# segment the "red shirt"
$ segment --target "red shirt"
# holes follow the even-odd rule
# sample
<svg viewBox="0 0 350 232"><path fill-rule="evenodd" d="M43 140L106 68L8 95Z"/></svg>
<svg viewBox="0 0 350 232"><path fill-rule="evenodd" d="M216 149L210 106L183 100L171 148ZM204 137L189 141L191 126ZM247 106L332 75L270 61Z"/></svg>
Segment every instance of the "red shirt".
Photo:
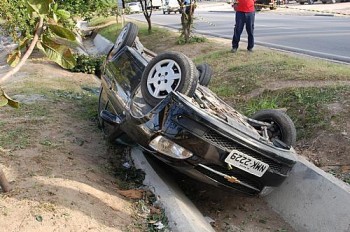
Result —
<svg viewBox="0 0 350 232"><path fill-rule="evenodd" d="M254 6L255 0L237 0L236 3L237 1L237 6L235 8L236 11L247 13L256 11Z"/></svg>

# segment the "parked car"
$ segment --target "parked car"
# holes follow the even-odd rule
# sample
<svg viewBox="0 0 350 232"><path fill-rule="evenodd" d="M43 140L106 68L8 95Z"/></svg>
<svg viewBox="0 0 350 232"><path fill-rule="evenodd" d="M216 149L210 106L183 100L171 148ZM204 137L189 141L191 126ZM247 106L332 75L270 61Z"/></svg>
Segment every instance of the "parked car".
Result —
<svg viewBox="0 0 350 232"><path fill-rule="evenodd" d="M148 1L147 5L148 7L146 8L150 8L152 4L152 8L155 9L160 9L162 6L162 1L164 0L151 0L153 1Z"/></svg>
<svg viewBox="0 0 350 232"><path fill-rule="evenodd" d="M139 2L129 2L131 3L126 3L126 8L129 9L130 9L130 13L138 13L142 12L142 10L141 6Z"/></svg>
<svg viewBox="0 0 350 232"><path fill-rule="evenodd" d="M318 1L316 0L296 0L296 2L302 5L305 5L303 4L308 3L309 5L314 4L314 2Z"/></svg>
<svg viewBox="0 0 350 232"><path fill-rule="evenodd" d="M143 46L137 37L138 29L135 24L128 23L119 34L113 47L107 57L102 69L100 94L98 111L100 124L108 140L120 142L124 144L137 145L149 153L180 171L199 180L218 186L223 186L249 194L266 194L284 181L290 172L296 161L296 154L292 147L296 139L296 132L293 122L284 112L277 110L263 110L258 112L250 118L243 115L219 98L207 87L212 77L212 70L208 64L195 65L187 56L178 52L164 52L157 55Z"/></svg>
<svg viewBox="0 0 350 232"><path fill-rule="evenodd" d="M272 10L276 9L276 4L277 0L256 0L255 3L255 9L256 11L260 11L264 8L270 8L268 9ZM302 1L304 0L300 0Z"/></svg>
<svg viewBox="0 0 350 232"><path fill-rule="evenodd" d="M349 0L321 0L322 3L325 4L329 3L332 4L336 3L345 2ZM311 4L315 4L313 3L317 1L318 0L297 0L295 1L302 5L306 3L306 2L311 5Z"/></svg>
<svg viewBox="0 0 350 232"><path fill-rule="evenodd" d="M163 8L162 6L163 12L164 15L166 13L171 14L169 13L174 12L176 14L177 12L181 13L181 9L179 4L177 0L165 0L164 3Z"/></svg>

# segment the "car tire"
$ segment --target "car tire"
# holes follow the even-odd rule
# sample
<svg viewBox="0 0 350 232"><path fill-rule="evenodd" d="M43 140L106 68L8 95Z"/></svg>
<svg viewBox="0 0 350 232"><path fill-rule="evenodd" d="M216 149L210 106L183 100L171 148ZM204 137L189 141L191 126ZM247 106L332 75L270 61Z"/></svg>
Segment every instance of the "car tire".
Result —
<svg viewBox="0 0 350 232"><path fill-rule="evenodd" d="M304 5L306 3L304 2L298 2L302 5Z"/></svg>
<svg viewBox="0 0 350 232"><path fill-rule="evenodd" d="M208 63L204 63L196 66L199 73L199 84L203 86L208 86L213 74L213 72L211 68Z"/></svg>
<svg viewBox="0 0 350 232"><path fill-rule="evenodd" d="M273 124L272 128L268 129L268 133L270 140L277 139L289 146L294 146L296 142L296 131L295 126L293 122L289 116L283 112L279 110L261 110L252 116L251 118L260 121L269 123L273 123Z"/></svg>
<svg viewBox="0 0 350 232"><path fill-rule="evenodd" d="M322 1L322 4L327 4L327 1Z"/></svg>
<svg viewBox="0 0 350 232"><path fill-rule="evenodd" d="M112 47L107 56L109 60L110 59L123 47L126 46L132 46L138 34L138 27L133 23L129 22L124 26L116 39L114 46Z"/></svg>
<svg viewBox="0 0 350 232"><path fill-rule="evenodd" d="M147 103L152 106L156 105L172 91L177 91L188 96L192 97L198 84L198 73L193 62L188 57L181 53L177 52L166 52L160 54L151 60L143 72L141 79L141 91L144 98Z"/></svg>
<svg viewBox="0 0 350 232"><path fill-rule="evenodd" d="M103 110L107 110L111 111L110 102L104 98L103 99L103 94L105 94L103 87L101 85L100 90L98 108L98 122L99 128L103 131L105 139L110 142L113 142L124 133L116 126L111 125L105 122L102 119L100 115L100 112Z"/></svg>

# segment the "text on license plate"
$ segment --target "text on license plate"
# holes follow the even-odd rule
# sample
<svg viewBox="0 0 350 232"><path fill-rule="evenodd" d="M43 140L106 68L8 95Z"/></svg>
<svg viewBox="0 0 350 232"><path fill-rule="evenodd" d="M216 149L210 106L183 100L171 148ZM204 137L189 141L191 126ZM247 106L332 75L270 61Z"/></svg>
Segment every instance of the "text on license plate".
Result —
<svg viewBox="0 0 350 232"><path fill-rule="evenodd" d="M269 166L269 165L261 161L247 155L237 150L232 150L225 160L225 162L234 166L240 169L250 173L256 176L260 177L268 170Z"/></svg>

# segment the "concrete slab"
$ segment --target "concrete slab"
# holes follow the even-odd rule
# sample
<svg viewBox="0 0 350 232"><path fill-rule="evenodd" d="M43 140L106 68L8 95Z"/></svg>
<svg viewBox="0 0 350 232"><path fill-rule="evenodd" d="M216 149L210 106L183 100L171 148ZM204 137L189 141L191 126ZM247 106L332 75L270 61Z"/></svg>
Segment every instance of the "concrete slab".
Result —
<svg viewBox="0 0 350 232"><path fill-rule="evenodd" d="M278 213L293 227L298 231L306 232L309 231L328 232L332 231L343 232L350 232L350 186L341 181L329 174L323 171L301 157L293 169L290 175L282 185L269 195L265 199L270 206Z"/></svg>
<svg viewBox="0 0 350 232"><path fill-rule="evenodd" d="M107 39L99 34L97 34L94 39L93 41L95 46L97 49L99 53L103 54L107 54L113 46L113 43L112 43Z"/></svg>
<svg viewBox="0 0 350 232"><path fill-rule="evenodd" d="M144 184L150 187L154 194L158 196L161 202L169 221L169 225L173 232L214 232L214 230L195 206L182 192L168 175L160 170L155 171L143 154L142 151L137 148L132 148L131 155L136 167L145 171L146 176L145 177Z"/></svg>

